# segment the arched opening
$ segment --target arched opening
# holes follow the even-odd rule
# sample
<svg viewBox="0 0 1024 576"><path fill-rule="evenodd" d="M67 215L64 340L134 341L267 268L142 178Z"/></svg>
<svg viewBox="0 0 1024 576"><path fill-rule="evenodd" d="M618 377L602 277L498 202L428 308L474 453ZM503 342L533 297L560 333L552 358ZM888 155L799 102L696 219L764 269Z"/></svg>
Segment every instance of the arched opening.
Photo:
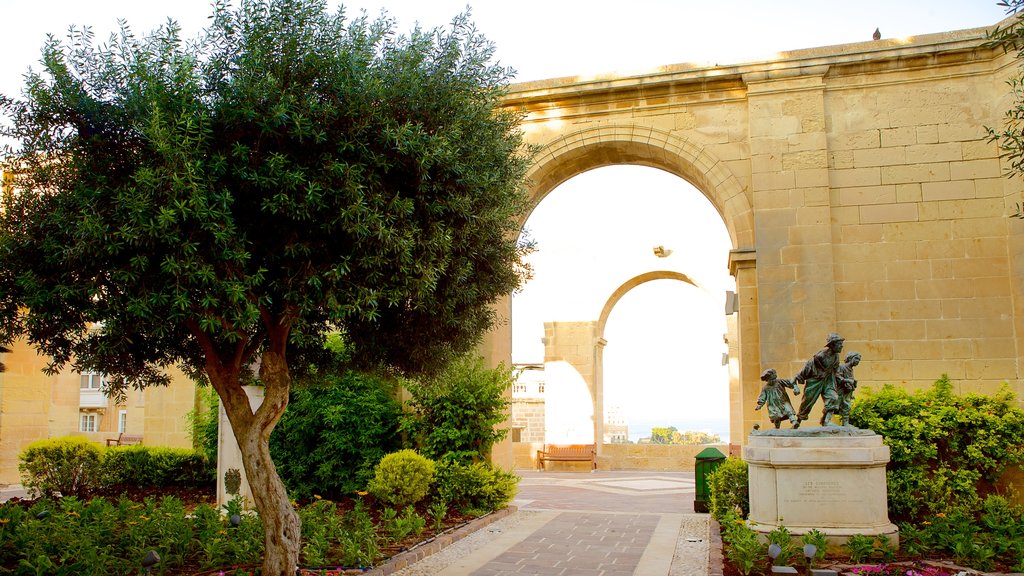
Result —
<svg viewBox="0 0 1024 576"><path fill-rule="evenodd" d="M705 366L710 363L705 350L713 348L718 373L689 377L695 392L687 398L687 406L715 415L727 424L729 377L723 367L726 291L735 290L727 265L732 242L722 218L710 201L688 181L662 170L641 166L617 165L588 170L560 184L538 204L523 228L538 243L538 251L529 258L536 276L512 300L512 361L519 366L559 366L542 377L546 397L545 420L551 427L559 414L578 414L578 407L558 405L559 399L571 396L558 392L566 367L576 367L569 380L586 381L592 401L595 437L601 438L609 418L615 419L603 401L608 380L602 353L606 337L613 352L613 372L617 381L622 374L659 372L659 377L649 379L650 393L643 397L658 413L670 397L674 403L679 395L665 386L678 387L678 379L668 374L677 371L681 360L701 347ZM665 363L654 367L639 351L666 344ZM524 431L526 419L517 419L513 395L513 439L539 436ZM626 425L643 407L630 406ZM673 288L661 289L659 279L672 279ZM616 309L609 334L604 330L612 309ZM576 429L578 424L566 424L561 429ZM695 336L701 345L686 343ZM706 394L712 386L717 394Z"/></svg>
<svg viewBox="0 0 1024 576"><path fill-rule="evenodd" d="M694 434L684 438L686 431L718 438L718 442L729 442L729 375L726 360L727 348L722 336L726 333L726 325L719 299L684 280L661 276L630 288L614 305L604 326L603 378L605 424L604 433L605 443L621 443L624 437L630 444L645 441L665 443L665 439L651 438L652 427L675 428L681 436L675 440L694 440Z"/></svg>

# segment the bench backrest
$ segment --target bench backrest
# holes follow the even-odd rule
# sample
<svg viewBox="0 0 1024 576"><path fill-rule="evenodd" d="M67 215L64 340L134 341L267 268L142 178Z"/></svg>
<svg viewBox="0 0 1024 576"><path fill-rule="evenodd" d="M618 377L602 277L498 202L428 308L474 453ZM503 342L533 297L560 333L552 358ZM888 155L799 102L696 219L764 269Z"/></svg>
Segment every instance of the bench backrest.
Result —
<svg viewBox="0 0 1024 576"><path fill-rule="evenodd" d="M549 445L545 445L545 452L555 455L573 455L590 456L595 450L595 444L575 444L567 445L551 444Z"/></svg>

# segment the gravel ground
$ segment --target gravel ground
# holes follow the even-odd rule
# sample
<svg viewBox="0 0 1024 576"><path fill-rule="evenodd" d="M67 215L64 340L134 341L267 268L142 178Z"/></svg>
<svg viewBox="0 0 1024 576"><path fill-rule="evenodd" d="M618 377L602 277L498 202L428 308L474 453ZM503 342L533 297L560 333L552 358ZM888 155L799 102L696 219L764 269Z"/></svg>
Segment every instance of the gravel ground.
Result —
<svg viewBox="0 0 1024 576"><path fill-rule="evenodd" d="M708 531L709 527L708 516L694 514L685 516L681 524L671 568L668 576L706 576L708 564Z"/></svg>

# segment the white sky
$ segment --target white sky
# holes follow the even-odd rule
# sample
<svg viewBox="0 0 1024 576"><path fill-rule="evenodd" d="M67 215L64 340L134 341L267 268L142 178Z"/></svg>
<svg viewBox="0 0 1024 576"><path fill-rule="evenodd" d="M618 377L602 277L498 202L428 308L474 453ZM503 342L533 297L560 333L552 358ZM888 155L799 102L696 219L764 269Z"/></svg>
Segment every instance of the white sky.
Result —
<svg viewBox="0 0 1024 576"><path fill-rule="evenodd" d="M611 315L606 331L605 372L607 403L620 403L630 420L652 420L685 428L690 421L727 418L726 378L720 364L724 326L720 300L730 281L724 267L729 246L722 223L705 199L685 182L652 169L613 167L575 177L550 195L527 222L541 248L533 260L539 275L514 301L514 361L541 361L544 349L539 343L544 320L595 320L610 292L633 275L665 267L706 279L706 293L678 282L660 281L641 285L622 299ZM387 2L360 0L346 4L350 16L364 9L376 16L384 6L398 21L398 31L407 31L416 21L425 27L443 26L470 4L477 27L496 44L498 61L517 70L517 81L617 72L638 72L673 63L729 64L770 58L780 51L869 40L877 26L884 39L994 25L1006 16L994 0L861 0L857 2L829 0L634 0L625 3L602 0L398 0ZM205 24L212 4L207 0L0 0L0 93L14 96L20 92L22 72L36 64L47 32L63 37L70 24L91 26L100 40L116 29L118 18L125 19L139 35L173 17L191 38ZM655 259L650 249L659 244L675 251L668 259Z"/></svg>

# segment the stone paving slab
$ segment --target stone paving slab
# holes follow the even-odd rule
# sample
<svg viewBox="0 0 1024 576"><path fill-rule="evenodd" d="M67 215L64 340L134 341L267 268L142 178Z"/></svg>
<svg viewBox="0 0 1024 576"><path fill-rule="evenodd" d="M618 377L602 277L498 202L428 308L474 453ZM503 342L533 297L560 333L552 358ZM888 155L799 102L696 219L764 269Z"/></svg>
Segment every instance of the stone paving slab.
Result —
<svg viewBox="0 0 1024 576"><path fill-rule="evenodd" d="M431 556L394 573L398 576L707 576L709 555L709 524L707 515L693 513L692 473L603 472L588 474L550 472L540 473L519 472L523 477L516 503L518 511Z"/></svg>

